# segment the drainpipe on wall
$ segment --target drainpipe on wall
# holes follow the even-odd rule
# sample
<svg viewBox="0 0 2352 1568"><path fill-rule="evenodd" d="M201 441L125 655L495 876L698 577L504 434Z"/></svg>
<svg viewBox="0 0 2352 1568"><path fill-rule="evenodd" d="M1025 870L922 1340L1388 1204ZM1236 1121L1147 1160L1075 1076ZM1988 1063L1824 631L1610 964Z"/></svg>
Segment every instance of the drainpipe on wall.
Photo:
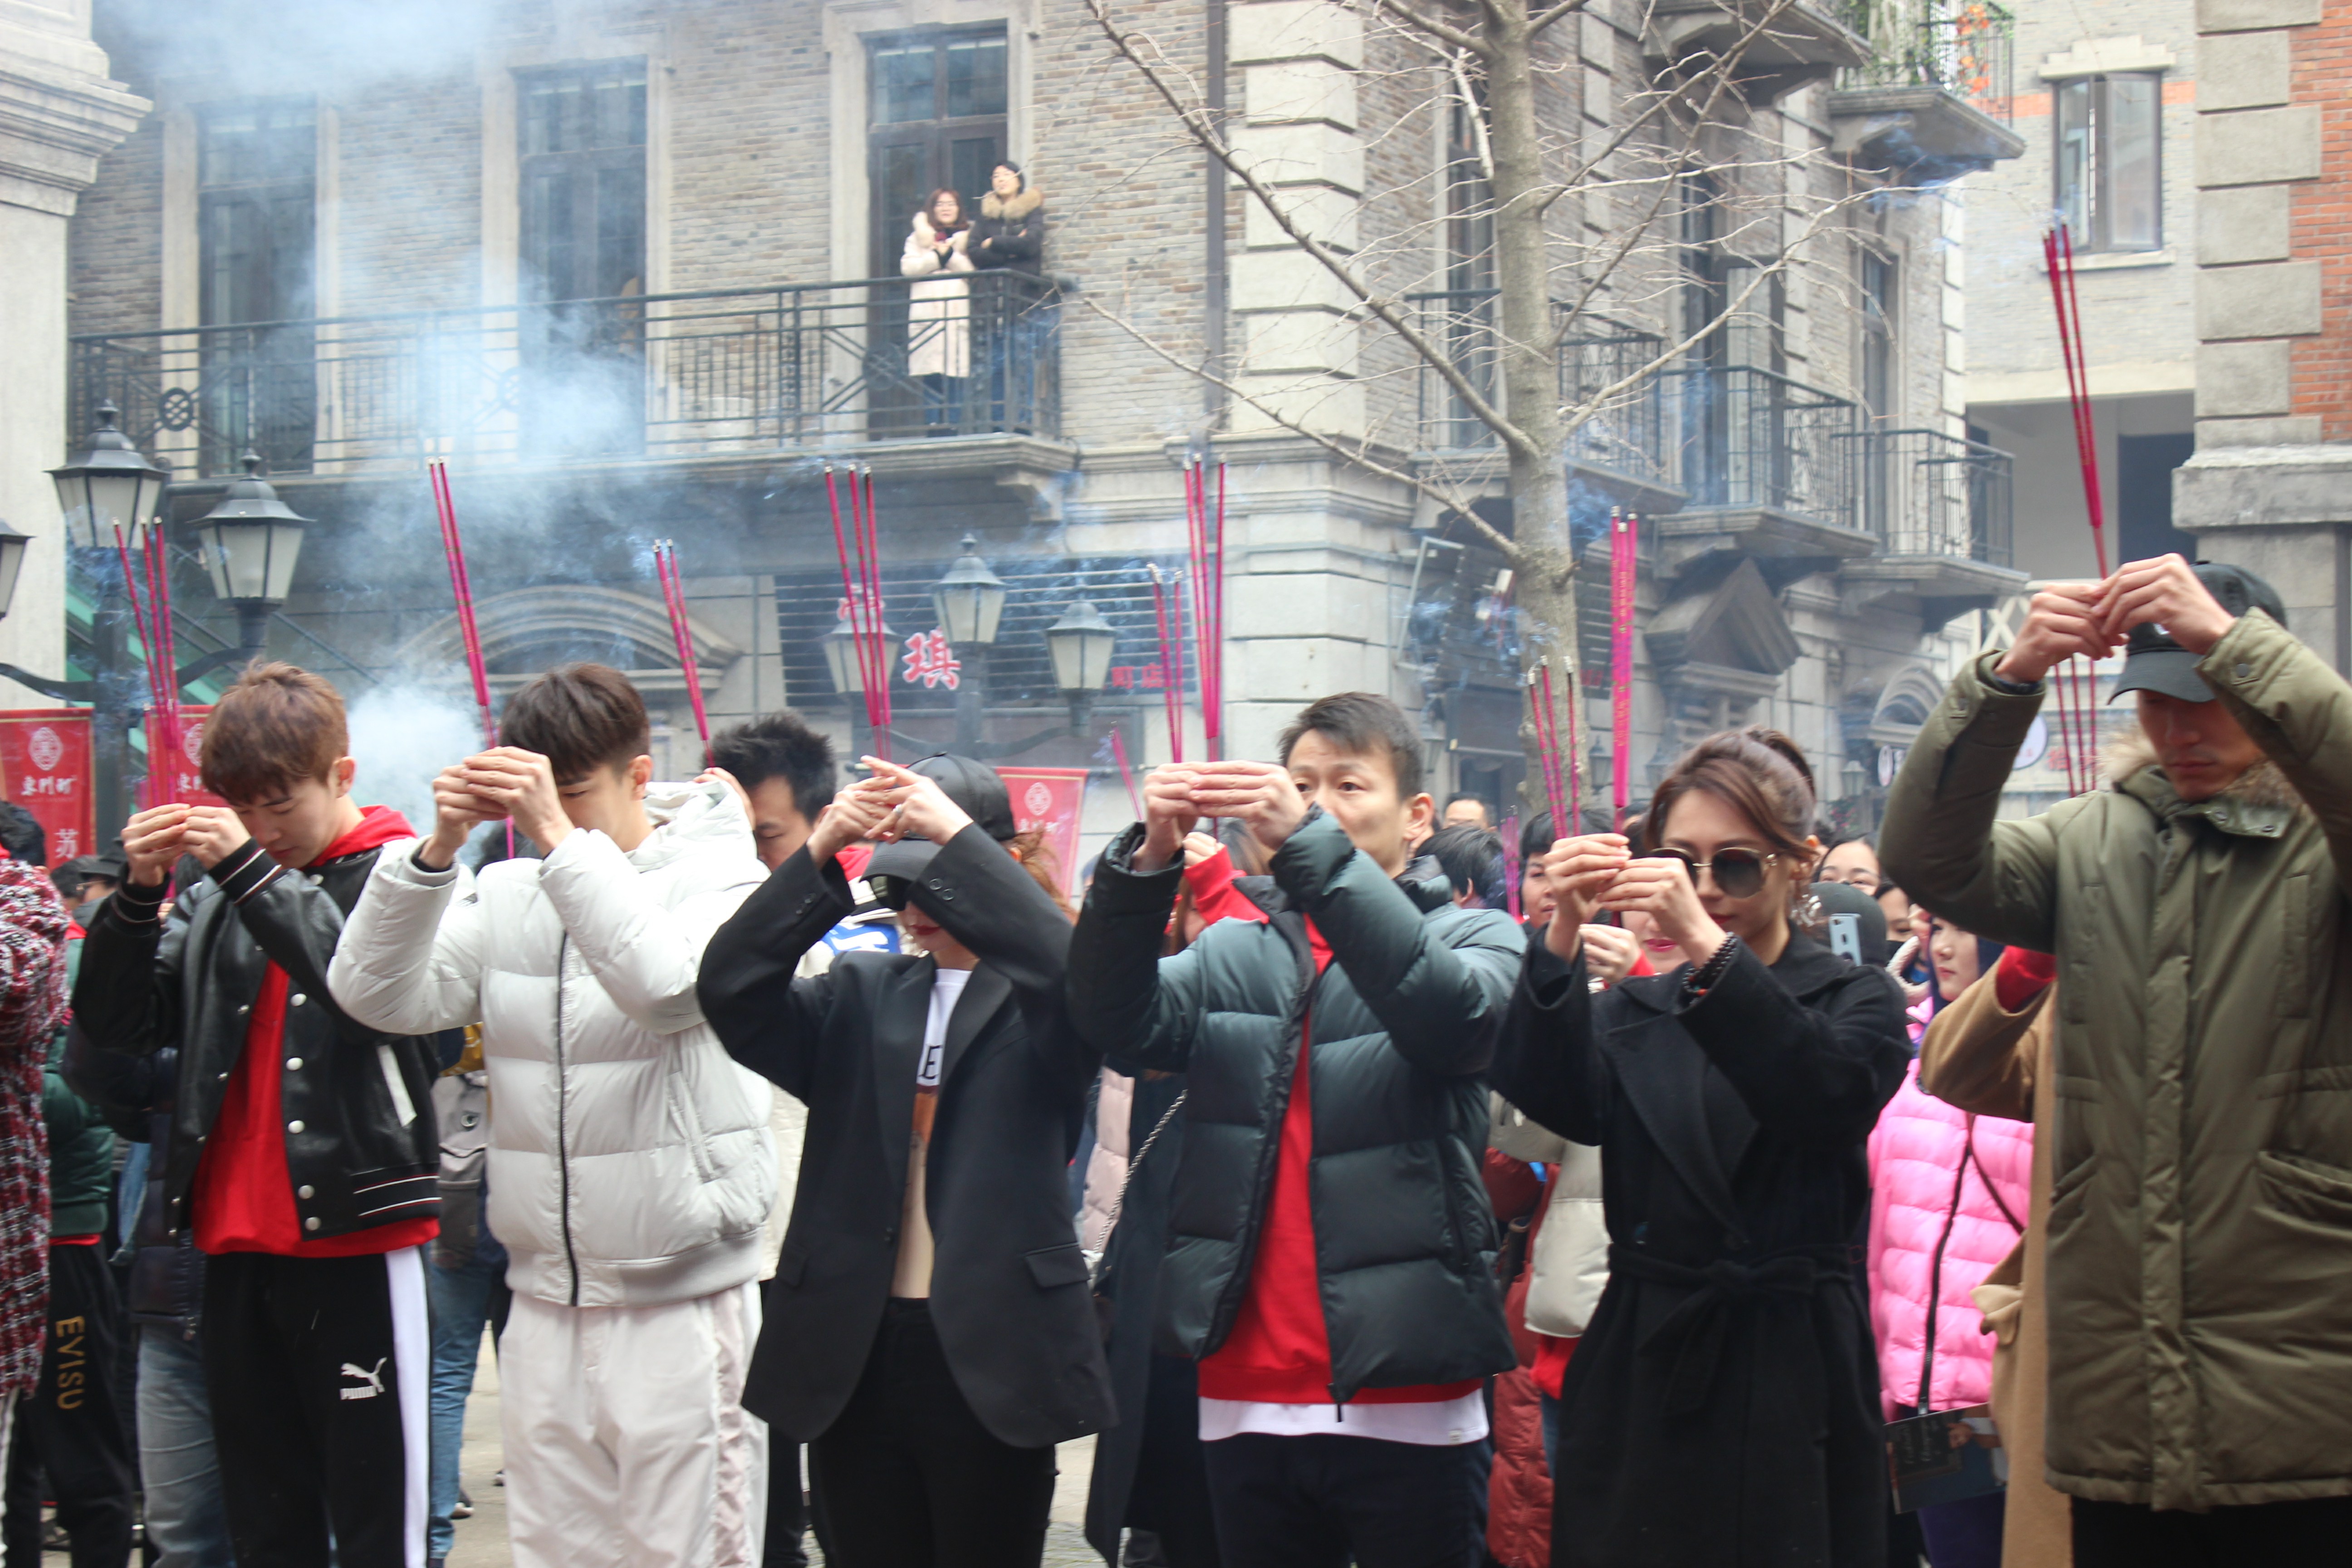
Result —
<svg viewBox="0 0 2352 1568"><path fill-rule="evenodd" d="M1226 178L1215 156L1204 153L1206 190L1204 261L1204 342L1207 362L1218 376L1227 375ZM1226 0L1205 0L1206 96L1212 126L1222 135L1225 122L1227 64ZM1223 389L1213 383L1204 384L1204 407L1212 428L1223 421L1226 400Z"/></svg>

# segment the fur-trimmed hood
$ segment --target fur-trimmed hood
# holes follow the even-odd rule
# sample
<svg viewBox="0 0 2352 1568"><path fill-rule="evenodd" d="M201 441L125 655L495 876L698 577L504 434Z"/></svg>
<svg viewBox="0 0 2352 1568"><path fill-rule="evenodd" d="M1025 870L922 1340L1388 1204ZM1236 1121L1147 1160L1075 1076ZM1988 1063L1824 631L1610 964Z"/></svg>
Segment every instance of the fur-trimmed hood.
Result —
<svg viewBox="0 0 2352 1568"><path fill-rule="evenodd" d="M1025 188L1008 199L1000 196L992 191L982 195L981 205L982 215L988 218L1017 222L1025 218L1044 205L1045 196L1041 189L1033 186Z"/></svg>
<svg viewBox="0 0 2352 1568"><path fill-rule="evenodd" d="M2242 802L2249 805L2283 808L2301 812L2308 809L2289 779L2272 759L2263 755L2216 798ZM2102 761L2110 786L2119 788L2144 771L2162 769L2154 747L2137 725L2111 735L2103 749Z"/></svg>

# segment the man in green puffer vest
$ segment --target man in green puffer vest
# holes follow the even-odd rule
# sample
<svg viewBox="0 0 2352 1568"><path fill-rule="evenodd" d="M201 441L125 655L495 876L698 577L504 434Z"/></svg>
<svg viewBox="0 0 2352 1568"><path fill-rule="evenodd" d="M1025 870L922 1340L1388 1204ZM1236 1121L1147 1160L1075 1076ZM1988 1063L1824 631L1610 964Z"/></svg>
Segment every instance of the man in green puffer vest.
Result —
<svg viewBox="0 0 2352 1568"><path fill-rule="evenodd" d="M2037 595L2014 647L1964 668L1921 731L1892 791L1880 848L1888 873L1935 913L1990 940L2055 953L2063 984L2053 1055L2056 1097L2048 1263L2051 1356L2047 1462L2050 1484L2071 1495L2077 1568L2183 1563L2339 1563L2352 1547L2352 687L2290 634L2277 594L2250 572L2167 558L2125 564L2103 583L2056 584ZM2137 692L2140 733L2113 750L2108 785L2027 820L1996 821L2001 791L2054 666L2074 656L2106 657L2119 643L2129 649L2117 690Z"/></svg>

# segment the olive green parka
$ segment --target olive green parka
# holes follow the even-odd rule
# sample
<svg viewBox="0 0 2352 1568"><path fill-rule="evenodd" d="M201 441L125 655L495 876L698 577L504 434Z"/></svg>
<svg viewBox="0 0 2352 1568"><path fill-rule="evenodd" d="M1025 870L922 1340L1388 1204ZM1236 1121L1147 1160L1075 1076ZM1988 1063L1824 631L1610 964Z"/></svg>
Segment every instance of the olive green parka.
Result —
<svg viewBox="0 0 2352 1568"><path fill-rule="evenodd" d="M2255 610L2237 621L2199 664L2203 678L2265 756L2218 797L2184 803L2145 745L2121 747L2109 785L2029 819L1996 821L2000 793L2042 696L2005 693L1990 681L1991 654L1963 670L1917 737L1891 793L1880 850L1889 875L1926 907L1983 937L2057 955L2061 1012L2053 1048L2056 1107L2048 1247L2050 1352L2046 1473L2057 1489L2082 1498L2186 1510L2352 1494L2352 687L2268 616Z"/></svg>

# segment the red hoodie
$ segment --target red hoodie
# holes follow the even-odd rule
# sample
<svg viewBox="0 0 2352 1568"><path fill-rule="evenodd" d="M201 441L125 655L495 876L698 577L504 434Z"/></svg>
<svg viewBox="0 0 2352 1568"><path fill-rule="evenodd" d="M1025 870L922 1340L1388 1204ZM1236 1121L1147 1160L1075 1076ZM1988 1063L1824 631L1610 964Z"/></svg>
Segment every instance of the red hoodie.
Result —
<svg viewBox="0 0 2352 1568"><path fill-rule="evenodd" d="M253 1005L246 1041L196 1173L194 1194L195 1244L204 1253L256 1252L306 1258L334 1258L383 1254L430 1241L437 1235L437 1221L429 1217L402 1221L331 1237L305 1239L300 1232L286 1152L281 1083L289 982L285 970L272 963ZM386 806L364 807L361 823L310 863L313 867L416 835L400 814Z"/></svg>
<svg viewBox="0 0 2352 1568"><path fill-rule="evenodd" d="M1313 1140L1310 1071L1311 1012L1302 1034L1292 1090L1280 1130L1276 1178L1244 1296L1225 1342L1198 1363L1199 1395L1205 1399L1288 1405L1332 1403L1330 1346L1322 1301L1308 1181ZM1483 1378L1455 1384L1363 1389L1354 1397L1359 1405L1417 1404L1452 1400L1480 1387ZM1310 920L1306 926L1318 974L1330 963L1332 952Z"/></svg>

